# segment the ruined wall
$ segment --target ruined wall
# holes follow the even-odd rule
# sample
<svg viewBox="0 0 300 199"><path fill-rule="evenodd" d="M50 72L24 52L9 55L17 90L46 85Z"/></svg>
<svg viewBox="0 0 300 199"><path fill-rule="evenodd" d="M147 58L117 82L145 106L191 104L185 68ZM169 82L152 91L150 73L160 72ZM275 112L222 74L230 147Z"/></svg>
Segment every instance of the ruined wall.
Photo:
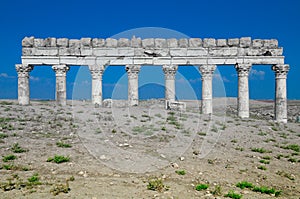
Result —
<svg viewBox="0 0 300 199"><path fill-rule="evenodd" d="M169 39L153 38L143 39L134 37L131 39L122 38L117 40L112 38L103 39L97 38L68 39L66 38L49 38L43 39L31 37L25 37L22 41L22 56L51 56L56 57L64 56L87 57L232 57L255 56L282 56L283 48L278 47L278 41L274 39L267 40L255 39L253 40L249 37L236 38L230 39L218 39L208 38L202 39L198 38L182 39Z"/></svg>

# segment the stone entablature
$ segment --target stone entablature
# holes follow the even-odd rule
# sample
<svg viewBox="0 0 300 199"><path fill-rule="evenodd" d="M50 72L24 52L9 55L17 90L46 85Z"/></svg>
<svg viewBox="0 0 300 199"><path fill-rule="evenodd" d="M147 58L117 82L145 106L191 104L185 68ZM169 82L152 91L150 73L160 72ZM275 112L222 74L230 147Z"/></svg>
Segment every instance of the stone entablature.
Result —
<svg viewBox="0 0 300 199"><path fill-rule="evenodd" d="M252 40L250 37L246 37L230 39L218 39L208 38L202 39L198 38L182 39L173 39L151 38L144 39L132 37L132 39L122 38L118 39L109 38L105 39L93 38L70 39L64 38L49 38L43 39L31 37L25 37L22 41L22 56L66 56L89 57L173 57L230 57L253 56L282 56L283 48L278 47L278 41L275 39L264 39L266 40L256 39Z"/></svg>

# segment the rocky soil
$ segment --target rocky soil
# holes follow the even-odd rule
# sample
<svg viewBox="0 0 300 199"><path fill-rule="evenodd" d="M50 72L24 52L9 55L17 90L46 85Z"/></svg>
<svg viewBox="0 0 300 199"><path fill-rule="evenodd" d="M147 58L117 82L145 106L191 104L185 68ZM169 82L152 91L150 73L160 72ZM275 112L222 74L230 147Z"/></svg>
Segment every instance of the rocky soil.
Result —
<svg viewBox="0 0 300 199"><path fill-rule="evenodd" d="M266 101L250 101L251 115L249 119L236 118L236 100L228 98L214 100L214 115L206 116L199 113L199 101L186 101L187 107L186 111L164 110L164 100L141 101L139 106L127 108L125 101L114 101L111 107L96 108L90 102L78 101L69 101L66 107L56 106L54 101L33 101L30 106L19 106L16 101L0 100L0 198L89 198L94 199L113 198L224 198L230 191L247 198L285 198L300 199L300 123L295 122L300 112L300 101L289 101L289 124L278 124L273 121L273 103ZM242 189L236 186L241 181L247 181L250 187Z"/></svg>

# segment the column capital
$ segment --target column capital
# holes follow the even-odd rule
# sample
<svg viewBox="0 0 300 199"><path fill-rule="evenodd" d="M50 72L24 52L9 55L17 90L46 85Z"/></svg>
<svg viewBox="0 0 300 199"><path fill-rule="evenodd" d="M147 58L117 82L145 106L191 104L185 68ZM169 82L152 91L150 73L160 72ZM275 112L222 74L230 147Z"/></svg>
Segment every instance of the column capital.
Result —
<svg viewBox="0 0 300 199"><path fill-rule="evenodd" d="M126 65L126 66L125 68L128 75L128 77L133 78L138 78L138 74L140 70L140 65Z"/></svg>
<svg viewBox="0 0 300 199"><path fill-rule="evenodd" d="M290 68L288 64L284 64L280 65L274 65L272 66L272 70L275 72L276 78L286 78L288 72Z"/></svg>
<svg viewBox="0 0 300 199"><path fill-rule="evenodd" d="M243 76L248 76L249 74L249 72L252 66L252 64L248 63L236 63L235 66L235 68L238 74L238 76L242 77Z"/></svg>
<svg viewBox="0 0 300 199"><path fill-rule="evenodd" d="M216 68L216 65L201 65L200 64L199 69L201 73L201 76L204 77L212 77L213 74Z"/></svg>
<svg viewBox="0 0 300 199"><path fill-rule="evenodd" d="M91 73L92 79L101 79L104 71L106 67L107 66L101 65L91 65L90 64L89 69Z"/></svg>
<svg viewBox="0 0 300 199"><path fill-rule="evenodd" d="M29 75L29 71L30 73L33 69L33 66L32 65L16 64L15 67L19 77L28 77Z"/></svg>
<svg viewBox="0 0 300 199"><path fill-rule="evenodd" d="M165 75L166 79L175 79L175 75L177 71L178 67L177 65L163 65L163 66L162 68Z"/></svg>
<svg viewBox="0 0 300 199"><path fill-rule="evenodd" d="M66 72L68 72L70 68L69 67L69 66L62 64L64 65L53 65L52 68L55 72L56 74L56 76L66 76Z"/></svg>

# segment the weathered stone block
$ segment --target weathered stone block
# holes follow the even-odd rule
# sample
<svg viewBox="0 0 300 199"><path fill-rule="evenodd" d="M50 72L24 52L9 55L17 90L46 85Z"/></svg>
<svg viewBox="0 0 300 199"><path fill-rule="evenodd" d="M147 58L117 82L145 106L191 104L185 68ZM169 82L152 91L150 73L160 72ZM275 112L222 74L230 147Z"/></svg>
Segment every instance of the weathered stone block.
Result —
<svg viewBox="0 0 300 199"><path fill-rule="evenodd" d="M118 56L118 49L116 48L94 48L93 51L93 55L96 56Z"/></svg>
<svg viewBox="0 0 300 199"><path fill-rule="evenodd" d="M155 41L155 47L158 48L166 48L167 47L167 43L166 39L158 38L156 38Z"/></svg>
<svg viewBox="0 0 300 199"><path fill-rule="evenodd" d="M238 52L238 48L236 47L230 47L224 48L224 47L222 48L210 48L209 51L209 55L211 56L220 57L229 56L227 57L233 56L237 56Z"/></svg>
<svg viewBox="0 0 300 199"><path fill-rule="evenodd" d="M58 54L58 48L53 48L49 47L47 48L35 48L34 53L34 55L39 56L57 56Z"/></svg>
<svg viewBox="0 0 300 199"><path fill-rule="evenodd" d="M142 46L145 48L154 48L155 44L154 43L154 39L152 38L148 38L150 39L143 39L142 42Z"/></svg>
<svg viewBox="0 0 300 199"><path fill-rule="evenodd" d="M240 47L245 48L246 47L250 47L251 43L251 37L244 37L240 38Z"/></svg>
<svg viewBox="0 0 300 199"><path fill-rule="evenodd" d="M22 46L25 47L33 47L34 39L34 37L25 37L22 41Z"/></svg>
<svg viewBox="0 0 300 199"><path fill-rule="evenodd" d="M34 52L35 48L28 48L24 47L23 49L22 47L22 56L30 56L34 55Z"/></svg>
<svg viewBox="0 0 300 199"><path fill-rule="evenodd" d="M176 48L174 49L170 49L170 56L177 56L182 57L183 56L187 56L187 49L185 48Z"/></svg>
<svg viewBox="0 0 300 199"><path fill-rule="evenodd" d="M254 39L252 42L252 47L257 48L259 48L263 46L264 41L260 39Z"/></svg>
<svg viewBox="0 0 300 199"><path fill-rule="evenodd" d="M92 46L95 47L104 47L105 45L105 39L95 38L93 39L92 40Z"/></svg>
<svg viewBox="0 0 300 199"><path fill-rule="evenodd" d="M58 38L57 41L57 46L60 47L68 47L69 41L67 38Z"/></svg>
<svg viewBox="0 0 300 199"><path fill-rule="evenodd" d="M247 54L245 55L250 56L257 56L261 54L260 49L249 48Z"/></svg>
<svg viewBox="0 0 300 199"><path fill-rule="evenodd" d="M167 48L163 48L159 49L155 49L153 52L156 57L162 57L169 56L169 49Z"/></svg>
<svg viewBox="0 0 300 199"><path fill-rule="evenodd" d="M34 43L33 46L36 47L45 47L44 39L34 39Z"/></svg>
<svg viewBox="0 0 300 199"><path fill-rule="evenodd" d="M72 48L80 48L80 40L76 39L70 39L69 42L69 47Z"/></svg>
<svg viewBox="0 0 300 199"><path fill-rule="evenodd" d="M93 49L89 47L82 47L80 50L81 56L92 56L93 54Z"/></svg>
<svg viewBox="0 0 300 199"><path fill-rule="evenodd" d="M239 39L237 38L231 38L233 39L228 39L227 43L229 47L230 46L239 46Z"/></svg>
<svg viewBox="0 0 300 199"><path fill-rule="evenodd" d="M106 41L106 47L110 47L108 48L113 47L117 47L118 42L117 41L116 39L111 38L107 38Z"/></svg>
<svg viewBox="0 0 300 199"><path fill-rule="evenodd" d="M56 47L56 41L57 43L56 38L46 38L44 41L46 47Z"/></svg>
<svg viewBox="0 0 300 199"><path fill-rule="evenodd" d="M80 49L78 48L73 48L75 47L71 48L66 48L62 47L58 49L58 52L59 50L58 55L63 56L80 56L81 54Z"/></svg>
<svg viewBox="0 0 300 199"><path fill-rule="evenodd" d="M273 57L274 56L282 56L283 54L283 48L278 48L274 49L270 49L270 51Z"/></svg>
<svg viewBox="0 0 300 199"><path fill-rule="evenodd" d="M169 48L177 48L178 46L178 40L174 38L170 38L172 39L167 39L167 44Z"/></svg>
<svg viewBox="0 0 300 199"><path fill-rule="evenodd" d="M220 47L224 47L227 46L227 40L225 39L217 39L216 42L216 46Z"/></svg>
<svg viewBox="0 0 300 199"><path fill-rule="evenodd" d="M144 51L146 51L142 48L135 48L134 51L134 56L136 56L140 57L144 56Z"/></svg>
<svg viewBox="0 0 300 199"><path fill-rule="evenodd" d="M127 57L130 56L134 56L134 49L129 47L123 47L125 48L120 48L116 49L118 50L118 56L123 56ZM129 40L128 41L129 43Z"/></svg>
<svg viewBox="0 0 300 199"><path fill-rule="evenodd" d="M136 38L134 35L131 40L131 47L137 48L142 47L142 42L141 38Z"/></svg>
<svg viewBox="0 0 300 199"><path fill-rule="evenodd" d="M196 47L201 47L202 43L202 39L198 38L193 38L189 39L189 47L193 47L191 48Z"/></svg>
<svg viewBox="0 0 300 199"><path fill-rule="evenodd" d="M197 48L193 49L189 48L188 50L187 48L187 56L195 57L199 57L206 56L208 55L208 51L207 48Z"/></svg>
<svg viewBox="0 0 300 199"><path fill-rule="evenodd" d="M203 41L203 47L215 47L216 45L216 40L212 38L205 38Z"/></svg>
<svg viewBox="0 0 300 199"><path fill-rule="evenodd" d="M272 39L268 40L264 40L264 45L262 46L270 48L274 48L278 47L278 41L275 39Z"/></svg>
<svg viewBox="0 0 300 199"><path fill-rule="evenodd" d="M129 47L130 46L130 42L129 39L125 38L120 38L118 41L118 47Z"/></svg>
<svg viewBox="0 0 300 199"><path fill-rule="evenodd" d="M184 38L180 39L178 41L178 47L183 48L187 48L188 46L188 39Z"/></svg>
<svg viewBox="0 0 300 199"><path fill-rule="evenodd" d="M92 46L92 42L91 38L82 38L80 39L81 45L81 46L86 47L91 47Z"/></svg>

